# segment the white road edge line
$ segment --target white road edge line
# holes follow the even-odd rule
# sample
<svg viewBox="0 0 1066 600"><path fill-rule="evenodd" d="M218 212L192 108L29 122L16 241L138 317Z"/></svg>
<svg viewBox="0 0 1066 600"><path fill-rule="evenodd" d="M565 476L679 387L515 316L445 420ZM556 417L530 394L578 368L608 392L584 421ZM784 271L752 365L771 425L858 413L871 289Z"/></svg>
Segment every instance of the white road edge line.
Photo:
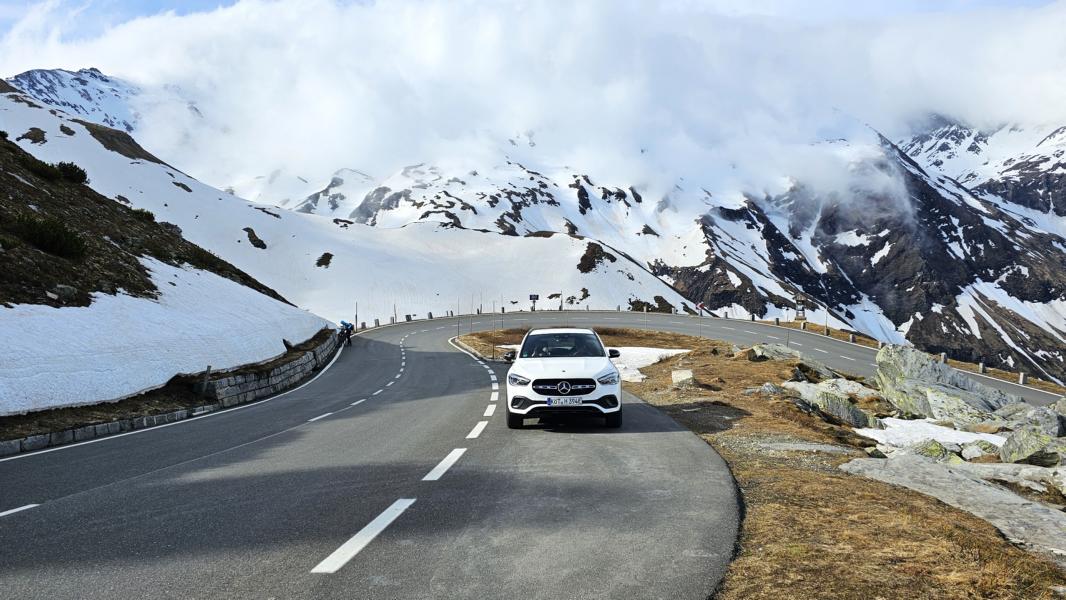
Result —
<svg viewBox="0 0 1066 600"><path fill-rule="evenodd" d="M471 431L466 437L466 439L474 439L478 438L488 424L488 421L479 421L474 427Z"/></svg>
<svg viewBox="0 0 1066 600"><path fill-rule="evenodd" d="M0 517L3 517L40 506L39 504L29 504L20 507L1 512L0 513Z"/></svg>
<svg viewBox="0 0 1066 600"><path fill-rule="evenodd" d="M437 465L425 476L423 477L422 481L438 481L445 473L449 469L458 461L465 452L467 448L458 448L453 450Z"/></svg>
<svg viewBox="0 0 1066 600"><path fill-rule="evenodd" d="M311 570L312 573L321 573L330 574L335 573L364 548L408 508L415 503L416 499L412 498L400 498L330 555Z"/></svg>
<svg viewBox="0 0 1066 600"><path fill-rule="evenodd" d="M371 395L374 396L381 394L384 391L381 389L380 389L376 391Z"/></svg>
<svg viewBox="0 0 1066 600"><path fill-rule="evenodd" d="M0 463L8 461L23 459L47 453L65 450L89 444L103 442L124 437L186 424L200 420L233 413L241 410L258 407L299 390L309 385L323 375L337 362L344 350L342 345L332 360L315 376L297 387L266 399L261 400L223 410L220 410L170 423L107 436L45 449L28 453L23 453L8 457L0 458Z"/></svg>
<svg viewBox="0 0 1066 600"><path fill-rule="evenodd" d="M366 401L366 399L365 398L356 401L350 404L350 406L355 406Z"/></svg>
<svg viewBox="0 0 1066 600"><path fill-rule="evenodd" d="M333 412L328 412L326 413L318 416L308 420L308 422L314 422L326 417L327 417L333 414Z"/></svg>
<svg viewBox="0 0 1066 600"><path fill-rule="evenodd" d="M495 404L489 404L486 408L483 416L485 417L489 417L493 416L494 412L495 412L496 406Z"/></svg>

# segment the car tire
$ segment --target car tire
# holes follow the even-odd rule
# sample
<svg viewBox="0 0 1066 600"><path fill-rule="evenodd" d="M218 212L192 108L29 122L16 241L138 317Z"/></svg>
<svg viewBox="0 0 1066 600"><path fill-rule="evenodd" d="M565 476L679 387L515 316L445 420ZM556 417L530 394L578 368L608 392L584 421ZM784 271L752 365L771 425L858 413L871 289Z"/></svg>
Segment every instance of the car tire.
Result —
<svg viewBox="0 0 1066 600"><path fill-rule="evenodd" d="M607 428L616 429L622 427L622 413L619 409L619 411L605 415L605 423Z"/></svg>
<svg viewBox="0 0 1066 600"><path fill-rule="evenodd" d="M524 424L524 415L507 412L507 425L509 429L519 429L523 428Z"/></svg>

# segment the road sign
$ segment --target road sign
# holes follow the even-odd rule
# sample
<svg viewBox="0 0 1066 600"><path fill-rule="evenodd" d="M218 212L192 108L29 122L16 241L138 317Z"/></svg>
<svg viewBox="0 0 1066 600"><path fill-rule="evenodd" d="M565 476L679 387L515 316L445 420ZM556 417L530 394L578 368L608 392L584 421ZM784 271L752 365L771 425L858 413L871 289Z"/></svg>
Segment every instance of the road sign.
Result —
<svg viewBox="0 0 1066 600"><path fill-rule="evenodd" d="M531 294L529 297L530 300L533 301L539 300L539 295L537 294Z"/></svg>

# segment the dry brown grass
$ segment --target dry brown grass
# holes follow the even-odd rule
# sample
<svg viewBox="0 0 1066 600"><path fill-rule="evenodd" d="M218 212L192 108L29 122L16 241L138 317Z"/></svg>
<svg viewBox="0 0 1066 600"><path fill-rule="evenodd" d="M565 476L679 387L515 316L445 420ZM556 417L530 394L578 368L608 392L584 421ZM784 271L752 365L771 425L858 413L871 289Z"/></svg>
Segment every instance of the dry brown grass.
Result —
<svg viewBox="0 0 1066 600"><path fill-rule="evenodd" d="M695 349L692 353L677 356L642 370L649 379L626 387L711 443L729 464L744 497L746 509L737 555L716 597L723 599L969 599L973 598L1020 599L1053 598L1052 586L1066 585L1066 576L1051 563L1012 546L988 523L917 492L841 472L836 466L864 453L858 448L872 443L846 429L804 414L785 398L742 393L745 389L786 379L795 364L791 361L750 362L731 358L729 344L685 336L631 330L597 329L609 346L645 346ZM772 451L767 444L806 442L838 445L843 454ZM676 368L692 369L698 386L674 389L669 374ZM495 343L516 343L525 330L501 331ZM490 349L491 339L478 334L461 338L470 345Z"/></svg>

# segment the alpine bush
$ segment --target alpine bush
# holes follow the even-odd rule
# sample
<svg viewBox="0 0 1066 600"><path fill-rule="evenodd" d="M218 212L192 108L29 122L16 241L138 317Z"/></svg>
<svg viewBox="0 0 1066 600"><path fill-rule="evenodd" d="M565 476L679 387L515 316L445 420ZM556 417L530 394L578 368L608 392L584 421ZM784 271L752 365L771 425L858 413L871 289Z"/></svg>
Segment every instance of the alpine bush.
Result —
<svg viewBox="0 0 1066 600"><path fill-rule="evenodd" d="M70 229L60 220L48 217L40 218L30 215L20 215L14 220L13 227L15 234L25 242L45 252L65 258L76 259L82 258L86 252L86 245L79 235Z"/></svg>
<svg viewBox="0 0 1066 600"><path fill-rule="evenodd" d="M58 162L55 166L63 178L75 184L84 184L88 183L88 179L87 174L84 169L73 163L69 162Z"/></svg>

